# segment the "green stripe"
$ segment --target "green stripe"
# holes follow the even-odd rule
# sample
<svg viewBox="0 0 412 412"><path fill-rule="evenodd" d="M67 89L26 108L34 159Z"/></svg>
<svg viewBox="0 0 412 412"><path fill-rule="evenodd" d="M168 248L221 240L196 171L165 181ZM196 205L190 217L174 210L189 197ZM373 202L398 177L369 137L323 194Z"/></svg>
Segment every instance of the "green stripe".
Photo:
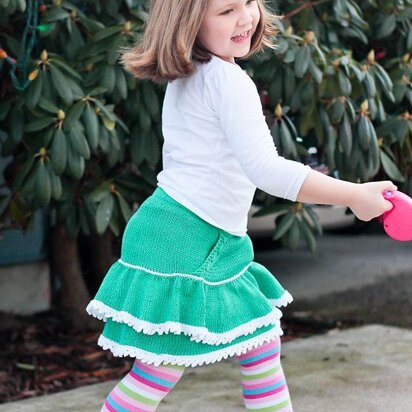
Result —
<svg viewBox="0 0 412 412"><path fill-rule="evenodd" d="M245 375L241 373L241 378L244 380L253 380L262 378L267 377L271 375L280 371L281 366L278 366L265 372L259 374Z"/></svg>
<svg viewBox="0 0 412 412"><path fill-rule="evenodd" d="M158 401L151 399L145 397L135 392L134 392L127 387L121 382L120 382L118 386L118 387L122 392L130 397L143 403L152 406L156 406L158 403Z"/></svg>
<svg viewBox="0 0 412 412"><path fill-rule="evenodd" d="M271 412L279 410L289 405L290 403L290 399L287 400L279 404L263 408L259 409L252 409L253 412Z"/></svg>

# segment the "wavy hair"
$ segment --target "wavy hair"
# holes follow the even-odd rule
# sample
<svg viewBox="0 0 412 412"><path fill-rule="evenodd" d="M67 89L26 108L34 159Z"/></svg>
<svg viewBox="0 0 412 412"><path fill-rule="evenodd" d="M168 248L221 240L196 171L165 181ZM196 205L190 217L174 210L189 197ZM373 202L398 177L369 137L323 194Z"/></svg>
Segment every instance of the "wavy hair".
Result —
<svg viewBox="0 0 412 412"><path fill-rule="evenodd" d="M211 53L198 42L197 35L204 16L208 0L150 0L149 17L144 27L144 31L141 41L131 48L124 50L120 60L125 69L130 72L136 77L142 79L149 79L159 83L191 75L194 71L194 61L205 62L210 61ZM242 58L248 58L253 54L262 50L265 46L275 48L272 38L277 32L275 21L279 17L269 11L264 0L257 0L260 16L260 20L251 41L251 47L249 53Z"/></svg>

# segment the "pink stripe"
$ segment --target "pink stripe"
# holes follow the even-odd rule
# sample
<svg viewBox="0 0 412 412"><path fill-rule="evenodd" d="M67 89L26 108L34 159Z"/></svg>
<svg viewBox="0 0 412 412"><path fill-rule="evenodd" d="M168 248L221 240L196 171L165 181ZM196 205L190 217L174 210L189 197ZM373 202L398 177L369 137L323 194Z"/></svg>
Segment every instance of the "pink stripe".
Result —
<svg viewBox="0 0 412 412"><path fill-rule="evenodd" d="M158 378L160 378L174 383L179 379L176 379L176 377L166 373L161 372L157 369L153 369L143 364L139 364L141 365L136 365L136 367L149 374Z"/></svg>
<svg viewBox="0 0 412 412"><path fill-rule="evenodd" d="M278 388L274 389L274 390L259 394L255 394L251 395L243 394L243 397L246 399L255 399L265 397L278 393L282 391L287 387L286 384Z"/></svg>
<svg viewBox="0 0 412 412"><path fill-rule="evenodd" d="M239 359L242 360L248 359L250 357L255 356L273 348L277 346L279 346L280 340L279 338L274 341L268 343L251 350L244 354L238 356Z"/></svg>
<svg viewBox="0 0 412 412"><path fill-rule="evenodd" d="M247 364L241 364L241 368L249 368L263 363L269 360L270 360L274 359L278 357L280 353L278 352L264 358L251 362Z"/></svg>
<svg viewBox="0 0 412 412"><path fill-rule="evenodd" d="M280 392L280 393L273 395L269 398L249 399L245 400L245 404L247 401L247 405L252 405L256 406L257 405L261 406L263 404L272 403L270 404L276 403L280 403L289 399L289 395L284 392Z"/></svg>
<svg viewBox="0 0 412 412"><path fill-rule="evenodd" d="M116 412L116 410L111 407L107 400L105 400L104 405L108 411L112 412Z"/></svg>
<svg viewBox="0 0 412 412"><path fill-rule="evenodd" d="M161 371L177 378L177 379L181 377L185 369L185 367L182 367L182 370L178 370L174 368L171 368L165 365L159 365L161 366L155 368L158 368L156 369ZM153 365L148 365L149 367Z"/></svg>
<svg viewBox="0 0 412 412"><path fill-rule="evenodd" d="M133 388L139 388L139 387L146 393L150 395L150 397L157 399L164 397L164 391L160 391L147 385L142 382L137 381L132 377L128 374L125 378L126 378L125 385L127 382L127 387L132 389Z"/></svg>
<svg viewBox="0 0 412 412"><path fill-rule="evenodd" d="M164 392L169 392L170 390L171 389L150 381L138 375L131 370L128 375L132 377L136 380L145 384L147 384L146 385Z"/></svg>
<svg viewBox="0 0 412 412"><path fill-rule="evenodd" d="M266 382L266 381L268 378L268 377L263 377L265 378L255 379L253 380L253 384L251 384L251 381L241 380L241 382L242 386L253 385L258 385L258 384ZM284 378L284 375L283 371L279 371L279 372L273 375L270 375L269 378L280 380L280 379Z"/></svg>
<svg viewBox="0 0 412 412"><path fill-rule="evenodd" d="M246 384L242 383L242 387L247 390L251 390L260 389L266 386L272 385L278 382L282 379L283 379L283 376L281 376L276 378L272 378L269 380L263 381L262 383L256 384Z"/></svg>
<svg viewBox="0 0 412 412"><path fill-rule="evenodd" d="M115 390L110 394L113 399L121 406L128 410L132 411L136 409L138 407L140 412L149 412L153 410L154 409L146 409L144 408L148 408L148 406L136 400L133 400L133 404L132 404L127 401L131 398L126 399L126 395L119 390Z"/></svg>

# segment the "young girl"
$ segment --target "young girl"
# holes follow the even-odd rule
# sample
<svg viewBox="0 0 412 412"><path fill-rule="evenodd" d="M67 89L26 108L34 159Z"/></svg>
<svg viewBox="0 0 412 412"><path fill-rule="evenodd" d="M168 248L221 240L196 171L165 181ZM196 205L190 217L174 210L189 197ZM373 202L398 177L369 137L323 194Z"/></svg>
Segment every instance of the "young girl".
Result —
<svg viewBox="0 0 412 412"><path fill-rule="evenodd" d="M292 297L266 268L255 262L251 240L246 233L247 215L256 187L276 196L294 201L347 206L362 220L369 220L392 208L392 204L383 198L382 192L397 190L391 182L356 184L337 180L314 171L300 163L284 159L278 155L263 115L260 100L254 83L236 63L234 59L247 57L268 45L273 34L273 17L260 0L151 0L149 17L141 43L125 53L122 60L126 68L137 77L168 83L163 108L163 170L158 176L158 187L131 218L124 233L121 257L110 269L96 296L87 307L87 312L107 322L97 343L117 356L135 357L133 368L110 393L104 403L101 411L153 411L181 377L185 368L214 363L234 356L239 362L244 402L247 410L289 412L293 409L280 361L281 312L278 308L292 302Z"/></svg>

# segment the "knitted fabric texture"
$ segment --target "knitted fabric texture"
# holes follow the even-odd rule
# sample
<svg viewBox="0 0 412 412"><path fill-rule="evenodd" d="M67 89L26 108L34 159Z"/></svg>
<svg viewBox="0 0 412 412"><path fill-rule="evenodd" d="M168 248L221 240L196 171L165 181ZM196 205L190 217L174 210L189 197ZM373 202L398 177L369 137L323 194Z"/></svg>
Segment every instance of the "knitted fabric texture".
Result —
<svg viewBox="0 0 412 412"><path fill-rule="evenodd" d="M157 188L132 217L125 230L122 245L121 258L110 268L95 297L86 308L88 313L107 322L98 342L103 348L111 350L115 356L132 356L150 364L168 363L187 366L193 366L215 362L227 357L244 353L248 350L275 339L283 333L280 326L281 311L277 308L286 305L293 300L291 296L265 267L253 261L254 256L252 242L248 236L238 237L209 224L170 197L163 189Z"/></svg>

